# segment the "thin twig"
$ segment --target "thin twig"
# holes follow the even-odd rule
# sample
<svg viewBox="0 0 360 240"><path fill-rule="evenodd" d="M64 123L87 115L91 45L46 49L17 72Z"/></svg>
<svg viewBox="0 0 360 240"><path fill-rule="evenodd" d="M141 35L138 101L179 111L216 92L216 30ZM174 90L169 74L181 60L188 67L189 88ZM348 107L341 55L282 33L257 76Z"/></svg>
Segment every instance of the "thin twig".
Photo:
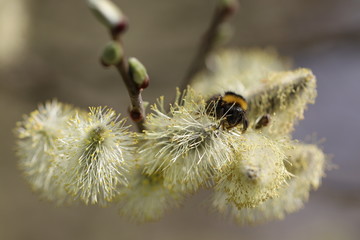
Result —
<svg viewBox="0 0 360 240"><path fill-rule="evenodd" d="M131 104L131 108L129 111L131 119L136 123L139 132L142 132L145 128L144 123L145 115L145 111L141 94L142 90L135 82L132 78L129 69L129 65L128 61L126 57L123 52L122 60L117 64L115 66L122 77L123 81L125 84L130 98ZM121 39L121 34L111 34L114 41L118 42L119 45L123 46Z"/></svg>
<svg viewBox="0 0 360 240"><path fill-rule="evenodd" d="M218 6L215 10L211 23L208 29L205 33L200 43L199 49L192 62L187 73L184 78L180 87L181 90L184 90L191 81L196 74L205 68L206 59L211 52L215 47L218 36L219 30L221 26L231 15L235 13L238 5L235 0L233 6Z"/></svg>

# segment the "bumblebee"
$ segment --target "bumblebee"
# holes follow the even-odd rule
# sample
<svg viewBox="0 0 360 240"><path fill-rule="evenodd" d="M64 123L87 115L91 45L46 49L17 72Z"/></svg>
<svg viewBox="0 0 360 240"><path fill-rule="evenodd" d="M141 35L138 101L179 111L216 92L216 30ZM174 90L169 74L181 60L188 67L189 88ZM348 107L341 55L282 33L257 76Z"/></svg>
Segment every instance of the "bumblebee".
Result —
<svg viewBox="0 0 360 240"><path fill-rule="evenodd" d="M233 92L228 91L223 95L216 95L210 98L207 102L207 113L212 116L216 118L221 120L221 125L226 129L230 129L242 123L243 130L241 131L245 132L248 127L248 122L246 114L246 111L248 107L247 101L240 95Z"/></svg>

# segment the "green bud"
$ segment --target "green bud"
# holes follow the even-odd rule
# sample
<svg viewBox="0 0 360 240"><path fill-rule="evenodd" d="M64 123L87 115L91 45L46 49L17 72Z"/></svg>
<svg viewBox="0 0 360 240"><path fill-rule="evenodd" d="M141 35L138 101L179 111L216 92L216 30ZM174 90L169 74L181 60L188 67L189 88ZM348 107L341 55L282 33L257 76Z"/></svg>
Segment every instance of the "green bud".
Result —
<svg viewBox="0 0 360 240"><path fill-rule="evenodd" d="M139 88L145 88L148 86L149 82L149 77L147 73L146 69L142 63L137 59L132 57L133 58L129 58L128 63L129 61L129 70L132 78Z"/></svg>
<svg viewBox="0 0 360 240"><path fill-rule="evenodd" d="M232 37L234 33L234 30L231 25L226 22L223 22L219 27L218 32L217 30L216 40L216 44L218 45L222 45L228 43L229 41Z"/></svg>
<svg viewBox="0 0 360 240"><path fill-rule="evenodd" d="M118 63L122 60L123 56L123 51L122 46L115 42L110 42L104 49L101 58L101 60L104 65L114 65Z"/></svg>

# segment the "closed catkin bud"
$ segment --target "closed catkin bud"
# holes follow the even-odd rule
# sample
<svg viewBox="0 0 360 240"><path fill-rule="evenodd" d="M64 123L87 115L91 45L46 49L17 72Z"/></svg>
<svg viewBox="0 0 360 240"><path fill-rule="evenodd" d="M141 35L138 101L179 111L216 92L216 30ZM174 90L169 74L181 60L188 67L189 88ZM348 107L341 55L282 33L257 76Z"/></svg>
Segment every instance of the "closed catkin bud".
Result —
<svg viewBox="0 0 360 240"><path fill-rule="evenodd" d="M59 204L72 202L69 197L64 188L64 184L58 181L54 175L57 167L53 164L59 156L60 150L57 142L57 138L63 137L67 128L67 121L74 116L76 112L72 106L61 103L55 100L43 104L28 116L25 116L23 121L18 123L15 132L18 138L17 145L17 154L19 157L19 166L32 189L39 194L42 199L48 200Z"/></svg>
<svg viewBox="0 0 360 240"><path fill-rule="evenodd" d="M126 186L128 182L126 176L132 164L134 137L127 131L128 127L124 127L125 119L118 121L119 117L112 109L106 108L99 107L90 109L88 116L82 116L78 115L69 122L68 133L59 139L61 147L61 159L56 163L59 165L58 178L62 180L66 187L66 191L75 198L80 200L86 204L97 204L105 206L117 196L119 187Z"/></svg>
<svg viewBox="0 0 360 240"><path fill-rule="evenodd" d="M265 136L254 133L249 132L240 136L237 143L234 148L237 155L236 159L230 164L225 166L217 177L217 182L215 187L216 191L227 193L228 201L235 204L238 209L245 208L252 208L257 206L268 199L278 197L279 189L285 185L286 181L291 175L286 169L284 163L286 156L282 150L284 144L280 141L270 139Z"/></svg>
<svg viewBox="0 0 360 240"><path fill-rule="evenodd" d="M230 23L225 22L224 23L220 25L216 35L216 46L218 46L222 45L227 44L232 37L233 37L234 31L233 27L229 24Z"/></svg>
<svg viewBox="0 0 360 240"><path fill-rule="evenodd" d="M128 61L129 63L129 73L131 76L134 82L135 82L139 89L143 89L149 86L149 80L150 80L145 67L144 66L139 60L133 57L131 59L130 57Z"/></svg>
<svg viewBox="0 0 360 240"><path fill-rule="evenodd" d="M114 3L109 0L88 0L88 3L89 7L92 11L98 20L107 27L108 27L114 36L118 35L122 33L127 29L128 23L127 19L123 13L121 11Z"/></svg>
<svg viewBox="0 0 360 240"><path fill-rule="evenodd" d="M121 61L123 57L123 50L120 44L116 42L109 42L105 47L102 53L101 59L101 63L105 66L115 65Z"/></svg>

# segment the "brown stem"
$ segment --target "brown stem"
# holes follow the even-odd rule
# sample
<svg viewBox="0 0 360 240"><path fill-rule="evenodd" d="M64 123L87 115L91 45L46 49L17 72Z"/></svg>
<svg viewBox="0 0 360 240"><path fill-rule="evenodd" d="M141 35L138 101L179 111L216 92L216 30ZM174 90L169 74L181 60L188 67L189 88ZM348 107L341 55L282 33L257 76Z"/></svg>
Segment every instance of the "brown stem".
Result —
<svg viewBox="0 0 360 240"><path fill-rule="evenodd" d="M144 122L145 116L145 111L141 94L142 90L135 82L132 78L131 74L130 74L128 61L125 55L123 53L122 59L119 63L115 65L115 66L122 77L123 81L125 84L130 98L131 104L131 109L129 110L131 119L136 123L139 132L145 130ZM122 43L120 38L120 34L116 35L112 34L112 38L116 41L122 46Z"/></svg>
<svg viewBox="0 0 360 240"><path fill-rule="evenodd" d="M127 59L124 57L122 61L119 62L116 66L117 69L121 75L128 91L131 103L130 115L131 119L135 122L139 131L140 132L141 132L145 129L144 125L144 121L145 111L143 106L143 102L141 94L142 89L139 88L136 84L131 77L129 73L129 67Z"/></svg>
<svg viewBox="0 0 360 240"><path fill-rule="evenodd" d="M215 10L211 23L208 29L205 33L200 43L199 49L192 62L187 73L184 78L180 87L181 91L182 90L186 89L188 85L196 74L205 68L206 59L211 51L213 50L216 44L217 39L220 26L233 14L234 14L238 5L235 1L233 6L218 6Z"/></svg>

